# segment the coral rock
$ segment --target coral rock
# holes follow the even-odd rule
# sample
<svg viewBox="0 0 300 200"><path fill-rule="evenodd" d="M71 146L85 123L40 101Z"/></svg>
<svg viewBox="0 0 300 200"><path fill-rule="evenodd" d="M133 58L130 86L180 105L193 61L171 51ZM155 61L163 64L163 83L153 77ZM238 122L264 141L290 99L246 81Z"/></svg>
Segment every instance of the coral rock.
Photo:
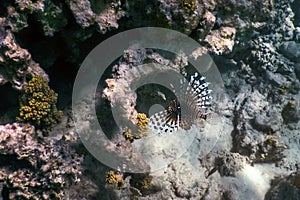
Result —
<svg viewBox="0 0 300 200"><path fill-rule="evenodd" d="M32 60L30 53L25 49L21 48L17 43L11 31L3 28L5 23L3 19L4 18L0 18L0 65L3 66L0 70L0 84L4 84L9 81L15 89L22 90L26 84L26 77L31 75L31 77L36 76L40 76L47 80L48 80L48 76L40 66L36 62Z"/></svg>
<svg viewBox="0 0 300 200"><path fill-rule="evenodd" d="M235 28L227 27L223 27L219 30L216 30L211 32L210 34L206 36L205 41L209 43L212 52L213 52L219 55L222 54L227 54L231 52L233 48L235 35L236 31Z"/></svg>
<svg viewBox="0 0 300 200"><path fill-rule="evenodd" d="M21 124L15 123L13 124L8 124L4 126L0 126L0 157L1 157L7 160L5 162L1 162L0 173L0 182L3 182L8 192L11 199L46 199L50 196L53 199L61 199L64 195L63 190L65 186L79 180L78 178L81 174L80 164L82 161L80 157L70 148L69 144L62 140L38 140L34 127L26 124Z"/></svg>

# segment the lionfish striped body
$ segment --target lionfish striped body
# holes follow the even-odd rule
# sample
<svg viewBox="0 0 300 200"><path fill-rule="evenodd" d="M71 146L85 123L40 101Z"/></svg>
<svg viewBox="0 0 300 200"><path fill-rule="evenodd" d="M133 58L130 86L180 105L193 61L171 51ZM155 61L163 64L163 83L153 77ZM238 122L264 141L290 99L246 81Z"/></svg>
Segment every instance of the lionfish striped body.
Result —
<svg viewBox="0 0 300 200"><path fill-rule="evenodd" d="M165 133L172 133L176 131L180 128L187 130L189 130L193 123L198 119L206 119L206 114L207 108L211 107L211 95L210 97L211 90L208 89L208 83L206 82L204 77L197 73L194 74L194 75L181 79L179 83L179 89L176 90L173 84L171 84L174 93L177 98L169 102L167 109L154 114L150 118L150 129L152 129L160 134Z"/></svg>

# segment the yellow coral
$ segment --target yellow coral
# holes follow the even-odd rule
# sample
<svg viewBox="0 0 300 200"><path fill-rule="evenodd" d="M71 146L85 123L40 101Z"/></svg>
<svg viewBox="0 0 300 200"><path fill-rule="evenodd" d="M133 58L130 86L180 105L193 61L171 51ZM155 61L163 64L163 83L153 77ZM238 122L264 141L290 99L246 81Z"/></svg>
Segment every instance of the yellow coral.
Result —
<svg viewBox="0 0 300 200"><path fill-rule="evenodd" d="M276 146L277 141L276 140L275 138L271 137L270 137L265 140L265 144L272 146Z"/></svg>
<svg viewBox="0 0 300 200"><path fill-rule="evenodd" d="M141 181L141 189L146 190L147 190L151 188L151 184L153 177L149 175L148 175L145 179Z"/></svg>
<svg viewBox="0 0 300 200"><path fill-rule="evenodd" d="M122 189L124 185L124 181L122 175L120 173L116 173L113 171L108 171L106 174L105 182L109 184L113 185L119 189Z"/></svg>
<svg viewBox="0 0 300 200"><path fill-rule="evenodd" d="M194 10L195 8L195 0L183 0L182 3L183 8L186 10Z"/></svg>
<svg viewBox="0 0 300 200"><path fill-rule="evenodd" d="M151 188L151 183L153 179L153 177L147 173L143 173L145 174L134 174L132 175L132 179L130 181L131 186L141 191L142 193L146 191L146 190L150 190Z"/></svg>
<svg viewBox="0 0 300 200"><path fill-rule="evenodd" d="M132 142L134 141L135 137L133 135L131 130L129 128L127 131L123 133L124 138L129 141Z"/></svg>
<svg viewBox="0 0 300 200"><path fill-rule="evenodd" d="M32 78L28 83L25 89L25 92L20 99L19 117L17 117L17 120L23 122L30 122L38 128L40 128L46 131L51 130L53 125L59 123L62 117L62 111L57 110L56 106L57 98L57 94L48 86L48 82L41 77L37 76Z"/></svg>
<svg viewBox="0 0 300 200"><path fill-rule="evenodd" d="M148 128L149 124L149 120L146 115L147 114L142 113L138 113L137 118L138 120L137 125L138 125L140 129L138 130L138 134L135 139L139 139L140 138L145 137L149 134L149 130Z"/></svg>
<svg viewBox="0 0 300 200"><path fill-rule="evenodd" d="M147 118L146 114L142 113L138 113L137 118L137 124L139 128L137 131L137 134L133 134L131 129L127 129L123 134L124 138L129 141L132 142L136 139L139 139L143 137L146 137L149 133L148 127L149 123L149 119Z"/></svg>
<svg viewBox="0 0 300 200"><path fill-rule="evenodd" d="M285 94L287 90L285 86L281 86L279 89L279 91L281 94Z"/></svg>
<svg viewBox="0 0 300 200"><path fill-rule="evenodd" d="M142 113L138 113L137 117L138 121L137 125L141 128L147 128L149 124L149 120L146 115L147 114Z"/></svg>
<svg viewBox="0 0 300 200"><path fill-rule="evenodd" d="M297 103L290 103L290 107L291 109L295 109L297 105L295 104Z"/></svg>

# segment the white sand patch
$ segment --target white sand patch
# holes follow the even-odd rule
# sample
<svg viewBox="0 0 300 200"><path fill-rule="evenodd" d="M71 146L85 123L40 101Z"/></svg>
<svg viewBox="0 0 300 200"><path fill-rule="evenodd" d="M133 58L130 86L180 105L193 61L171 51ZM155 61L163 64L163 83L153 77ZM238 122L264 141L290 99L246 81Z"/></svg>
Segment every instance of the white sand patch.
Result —
<svg viewBox="0 0 300 200"><path fill-rule="evenodd" d="M282 174L287 174L290 172L276 168L274 164L257 164L253 166L246 164L241 171L236 172L236 177L222 177L225 189L230 191L233 199L261 200L265 199L265 195L270 188L270 184L272 179L277 175Z"/></svg>

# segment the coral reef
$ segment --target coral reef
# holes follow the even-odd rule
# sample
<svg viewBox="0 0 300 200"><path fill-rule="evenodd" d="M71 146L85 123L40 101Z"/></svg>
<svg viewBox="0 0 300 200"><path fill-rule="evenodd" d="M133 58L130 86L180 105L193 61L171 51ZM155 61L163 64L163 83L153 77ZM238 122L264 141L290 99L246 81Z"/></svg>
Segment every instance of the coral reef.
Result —
<svg viewBox="0 0 300 200"><path fill-rule="evenodd" d="M151 184L153 177L151 175L147 174L132 174L132 176L130 182L131 186L136 188L142 192L140 193L146 193L144 192L151 189Z"/></svg>
<svg viewBox="0 0 300 200"><path fill-rule="evenodd" d="M114 171L108 171L106 176L105 181L106 183L112 185L114 188L121 189L124 187L124 181L121 173L117 172L116 174Z"/></svg>
<svg viewBox="0 0 300 200"><path fill-rule="evenodd" d="M135 108L136 104L136 96L132 89L134 87L136 79L145 77L154 73L160 73L170 69L170 68L179 71L180 67L183 67L187 63L181 63L182 59L175 58L172 63L162 56L154 52L143 49L140 49L136 51L132 50L128 50L124 52L123 58L118 65L113 66L114 75L114 79L106 79L107 86L103 92L103 97L109 100L111 107L122 105L119 111L119 115L124 119L128 119L132 121L132 123L137 124L138 122L138 114ZM157 66L150 66L144 67L141 65L150 60L151 60L160 64L169 65L164 68L161 68L161 65ZM123 95L126 94L127 98L118 98Z"/></svg>
<svg viewBox="0 0 300 200"><path fill-rule="evenodd" d="M293 38L294 26L290 23L293 16L292 11L289 5L282 2L274 5L278 10L274 17L280 21L268 25L270 30L267 34L261 35L257 35L254 40L250 41L250 56L237 54L240 62L241 72L236 73L244 80L240 80L240 85L237 89L239 94L236 100L235 117L233 121L236 127L233 133L233 137L236 151L244 155L250 155L254 152L258 153L262 143L265 150L270 148L270 145L263 141L269 141L268 135L263 135L264 140L257 139L263 137L259 132L270 134L281 139L281 144L290 145L283 138L288 127L283 126L282 122L293 123L297 123L297 109L293 108L299 91L299 81L296 76L294 69L296 64L281 54L282 44ZM274 147L276 157L281 158L278 154L282 146L278 143L279 146ZM251 94L246 96L241 96L242 92L248 91L252 90ZM262 159L260 155L257 159ZM251 84L250 88L247 84ZM256 156L249 157L255 158ZM255 98L252 94L255 94ZM257 107L259 105L263 107Z"/></svg>
<svg viewBox="0 0 300 200"><path fill-rule="evenodd" d="M119 172L109 171L107 171L105 179L106 187L110 192L110 196L112 196L115 198L120 199L123 197L128 197L133 199L137 199L139 197L144 196L152 191L155 191L155 188L152 187L152 181L153 177L147 173L138 174L134 173L129 173L123 174Z"/></svg>
<svg viewBox="0 0 300 200"><path fill-rule="evenodd" d="M7 193L10 199L62 199L64 195L64 187L71 185L78 181L81 174L81 169L80 164L82 161L81 159L64 139L56 140L44 140L38 137L33 126L15 123L13 124L8 124L4 126L0 125L0 157L1 161L0 170L0 182L2 182L5 187L1 193Z"/></svg>
<svg viewBox="0 0 300 200"><path fill-rule="evenodd" d="M131 133L133 132L129 129L123 133L123 135L126 141L127 140L131 142L135 141L134 140L134 139L138 139Z"/></svg>
<svg viewBox="0 0 300 200"><path fill-rule="evenodd" d="M204 41L209 43L209 52L214 52L214 53L219 55L223 54L227 54L231 52L232 52L233 48L235 35L236 31L234 28L228 27L221 28L210 32L211 33L207 35Z"/></svg>
<svg viewBox="0 0 300 200"><path fill-rule="evenodd" d="M299 172L297 172L285 177L277 177L272 183L272 185L270 189L267 193L265 197L265 200L269 200L272 199L276 200L285 199L299 199L300 197L299 178Z"/></svg>
<svg viewBox="0 0 300 200"><path fill-rule="evenodd" d="M119 27L119 25L117 21L125 14L121 7L121 2L111 2L107 4L106 5L96 1L80 0L81 1L68 0L68 5L69 3L70 8L73 13L77 23L84 28L86 28L95 24L97 24L98 28L98 31L103 34L107 33L106 32Z"/></svg>
<svg viewBox="0 0 300 200"><path fill-rule="evenodd" d="M235 173L241 170L248 162L249 165L249 159L246 157L244 157L237 153L231 153L229 154L223 155L216 159L215 164L220 175L223 176L235 176Z"/></svg>
<svg viewBox="0 0 300 200"><path fill-rule="evenodd" d="M127 128L127 130L123 132L123 135L125 139L131 142L132 142L136 139L141 139L139 138L146 137L149 133L148 127L149 123L149 120L145 114L143 113L138 113L137 118L137 124L139 128L133 130L137 132L138 133L133 134L131 129Z"/></svg>
<svg viewBox="0 0 300 200"><path fill-rule="evenodd" d="M299 145L300 120L299 116L300 64L300 31L299 2L295 1L179 0L129 1L117 0L107 1L85 0L49 1L37 0L3 0L0 4L0 85L25 94L21 97L20 119L33 125L15 123L0 126L0 191L3 199L127 199L131 198L150 199L282 199L288 190L288 198L299 199ZM90 115L93 111L86 109L91 102L81 102L82 111L80 129L86 131L86 137L103 144L103 149L114 153L115 164L120 172L110 171L94 159L81 144L71 148L70 142L78 142L70 114L61 118L63 123L57 124L61 115L56 106L57 98L65 102L71 102L71 98L60 94L65 83L72 85L78 69L84 58L93 47L110 36L125 30L147 26L166 27L187 34L202 45L190 55L171 55L167 52L150 49L134 49L132 45L112 65L112 70L107 70L99 87L101 91L96 94L110 109L101 109L99 120L105 122L109 130L106 137L112 140L102 140L94 129ZM225 87L225 95L213 106L215 112L202 129L192 128L189 133L180 131L178 139L172 135L165 138L149 135L147 129L150 105L159 102L166 102L173 97L171 92L156 85L136 87L136 80L171 69L176 73L190 73L188 58L197 58L209 52L221 72ZM127 174L122 171L137 165L146 172L140 175ZM40 138L38 130L44 127L54 128L47 138ZM118 119L113 123L110 111L117 108ZM51 88L60 93L58 97L47 85L51 77ZM146 68L141 65L150 63L161 64ZM131 162L119 162L118 157L124 157ZM68 104L63 112L72 113ZM133 124L129 127L122 127L129 122ZM34 90L38 85L43 91ZM81 175L82 166L87 170ZM12 92L6 92L9 99ZM0 99L1 108L6 111ZM104 188L105 177L108 186ZM87 192L80 193L83 187ZM222 134L214 135L218 131Z"/></svg>
<svg viewBox="0 0 300 200"><path fill-rule="evenodd" d="M61 121L62 115L62 111L59 111L56 107L57 99L57 95L48 85L47 81L40 77L34 77L27 83L29 84L25 87L24 94L20 99L20 107L19 111L20 111L18 119L19 121L32 123L37 128L42 130L47 131L51 130L53 126Z"/></svg>
<svg viewBox="0 0 300 200"><path fill-rule="evenodd" d="M48 80L48 76L42 68L32 59L30 54L27 50L22 48L16 41L14 36L11 30L6 30L5 27L7 22L5 18L0 18L0 62L1 66L0 73L0 85L10 82L15 89L22 90L26 84L26 77L38 76L42 77L46 80Z"/></svg>
<svg viewBox="0 0 300 200"><path fill-rule="evenodd" d="M138 121L137 124L141 129L147 128L149 124L149 120L146 115L142 113L138 113L137 118Z"/></svg>
<svg viewBox="0 0 300 200"><path fill-rule="evenodd" d="M292 23L293 13L288 4L282 2L259 4L254 7L254 2L250 1L246 4L232 1L225 4L218 2L218 17L206 13L206 19L210 20L207 25L210 29L206 34L202 34L200 41L206 41L204 47L194 52L195 58L207 52L224 56L220 63L220 69L224 70L223 76L226 86L227 99L218 107L232 122L228 126L233 129L228 137L232 140L232 148L228 150L218 144L214 153L210 153L209 158L201 158L201 165L208 170L206 177L225 185L224 198L237 199L256 193L256 189L252 188L249 193L241 194L237 191L229 192L226 183L237 184L239 189L243 187L239 181L243 181L252 173L257 173L263 180L262 191L258 191L255 197L262 198L267 191L269 178L260 175L261 172L269 169L261 169L259 163L274 163L278 166L282 166L289 169L286 173L297 169L299 162L295 156L295 152L299 152L299 148L287 141L289 137L300 138L296 132L299 128L297 102L299 90L299 81L297 77L297 43L292 41L295 29ZM175 184L174 191L165 194L170 197L189 198L196 194L192 192L179 192L187 187L172 175L169 174L169 182L164 180L164 184ZM117 87L116 83L125 73L128 79L136 68L127 61L120 67L114 68L117 75L108 81ZM205 196L212 198L214 189L211 185ZM114 102L119 93L112 93L107 100ZM139 54L139 60L135 56L131 56L140 63L147 54ZM271 172L273 178L276 173L284 173L278 168ZM194 4L184 4L185 8L196 9ZM177 2L164 4L170 6L175 6ZM226 177L220 181L217 174ZM155 148L147 148L153 154ZM210 25L218 22L220 27ZM292 146L292 151L288 150L287 146ZM272 15L268 20L265 14ZM107 88L103 94L109 94ZM154 198L160 198L152 194ZM132 81L127 79L128 84ZM234 177L229 180L228 176ZM197 187L200 191L204 189ZM274 23L269 22L274 19ZM227 63L223 64L224 59ZM201 173L203 169L198 171Z"/></svg>

